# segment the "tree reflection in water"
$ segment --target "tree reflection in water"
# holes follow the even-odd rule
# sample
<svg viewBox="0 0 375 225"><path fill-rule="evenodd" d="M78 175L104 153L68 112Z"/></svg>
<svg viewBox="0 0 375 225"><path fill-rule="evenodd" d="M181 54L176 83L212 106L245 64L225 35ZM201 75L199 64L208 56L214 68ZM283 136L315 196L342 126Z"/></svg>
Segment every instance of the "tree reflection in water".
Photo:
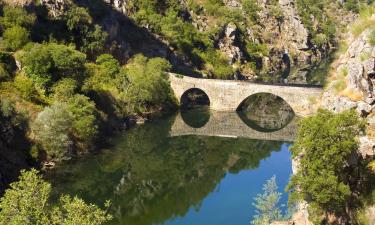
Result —
<svg viewBox="0 0 375 225"><path fill-rule="evenodd" d="M48 174L56 188L56 197L61 193L66 193L78 195L88 201L103 205L105 200L110 199L112 203L112 212L115 217L113 224L123 224L140 225L161 224L167 220L179 216L184 216L192 206L198 210L203 199L214 189L227 173L236 173L245 169L254 169L258 167L261 160L270 156L272 152L281 148L282 142L261 141L245 139L237 139L217 137L199 137L195 136L169 137L169 130L174 120L173 116L163 119L157 120L131 130L113 140L113 147L98 155L82 161L69 163Z"/></svg>

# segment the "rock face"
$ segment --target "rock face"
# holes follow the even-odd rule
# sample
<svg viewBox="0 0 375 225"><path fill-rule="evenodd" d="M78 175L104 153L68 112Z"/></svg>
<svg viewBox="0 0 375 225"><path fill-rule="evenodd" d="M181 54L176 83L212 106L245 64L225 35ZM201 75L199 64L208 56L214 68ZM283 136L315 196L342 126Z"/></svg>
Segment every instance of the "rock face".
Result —
<svg viewBox="0 0 375 225"><path fill-rule="evenodd" d="M222 36L223 36L220 40L218 45L220 49L229 59L229 63L232 64L236 62L241 62L243 59L243 54L239 46L238 45L238 39L237 41L238 36L238 32L239 32L235 24L231 23L227 24L223 32Z"/></svg>
<svg viewBox="0 0 375 225"><path fill-rule="evenodd" d="M70 0L40 0L40 2L41 4L46 6L48 10L49 15L54 18L57 18L63 15L64 13L68 8L71 3Z"/></svg>
<svg viewBox="0 0 375 225"><path fill-rule="evenodd" d="M375 47L370 45L367 40L370 30L365 30L358 38L350 37L349 43L351 43L346 53L340 56L340 58L334 63L336 80L332 81L328 86L327 90L323 95L321 106L335 112L341 112L350 109L355 109L360 117L367 118L369 128L374 127L375 125L374 115L375 103L375 94L374 90L375 82ZM360 154L364 157L374 156L375 150L375 138L373 134L368 134L368 135L360 138ZM337 91L335 87L337 84L339 78L346 84L347 84L345 90Z"/></svg>

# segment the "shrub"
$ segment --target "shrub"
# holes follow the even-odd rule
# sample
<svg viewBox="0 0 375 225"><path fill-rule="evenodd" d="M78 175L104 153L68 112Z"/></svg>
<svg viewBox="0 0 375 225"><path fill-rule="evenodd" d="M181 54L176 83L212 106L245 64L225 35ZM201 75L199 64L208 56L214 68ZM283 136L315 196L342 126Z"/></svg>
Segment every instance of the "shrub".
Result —
<svg viewBox="0 0 375 225"><path fill-rule="evenodd" d="M19 90L23 99L30 100L32 101L37 99L39 95L31 79L23 75L17 75L15 78L14 82L14 86L15 86L17 90Z"/></svg>
<svg viewBox="0 0 375 225"><path fill-rule="evenodd" d="M375 46L375 29L372 29L371 33L369 35L368 40L371 45L371 46Z"/></svg>
<svg viewBox="0 0 375 225"><path fill-rule="evenodd" d="M98 132L97 117L97 113L95 105L92 101L91 102L87 96L77 94L67 100L68 109L72 117L72 128L71 130L72 134L78 142L80 149L86 150L91 147L96 136Z"/></svg>
<svg viewBox="0 0 375 225"><path fill-rule="evenodd" d="M131 59L131 60L126 67L126 73L128 76L129 84L124 94L127 102L127 106L130 113L143 113L155 108L164 107L169 105L173 102L172 97L172 93L165 72L171 69L171 65L165 60L161 58L155 58L149 59L142 55L138 55Z"/></svg>
<svg viewBox="0 0 375 225"><path fill-rule="evenodd" d="M29 32L24 28L19 26L16 26L9 28L4 31L2 43L2 48L6 49L7 50L13 51L17 50L21 48L27 43L30 41L29 38Z"/></svg>
<svg viewBox="0 0 375 225"><path fill-rule="evenodd" d="M301 154L300 167L296 175L293 176L288 188L294 190L291 196L291 200L302 199L313 203L316 207L328 212L339 214L345 212L345 204L350 197L351 189L347 181L350 171L345 169L348 165L348 161L351 154L356 151L358 147L358 143L356 138L363 126L354 110L336 114L321 109L316 115L302 120L299 127L297 139L291 150L294 158Z"/></svg>
<svg viewBox="0 0 375 225"><path fill-rule="evenodd" d="M70 131L73 122L73 118L68 108L67 104L63 103L57 103L49 107L46 107L43 111L38 114L35 120L32 125L32 130L35 136L36 141L39 143L46 152L49 159L59 161L63 159L68 153L73 143L71 138Z"/></svg>
<svg viewBox="0 0 375 225"><path fill-rule="evenodd" d="M0 24L3 29L7 29L15 26L19 26L27 28L31 28L34 24L36 19L36 15L28 14L26 10L18 7L5 6L3 9L3 17L0 18Z"/></svg>
<svg viewBox="0 0 375 225"><path fill-rule="evenodd" d="M78 86L77 81L73 79L69 78L63 78L53 86L52 90L53 92L53 97L55 102L59 102L66 101L70 98L76 93Z"/></svg>
<svg viewBox="0 0 375 225"><path fill-rule="evenodd" d="M35 45L21 57L21 59L23 66L23 70L27 76L31 78L36 85L48 92L53 84L57 81L63 78L72 78L79 81L84 79L84 64L86 59L86 55L76 50L72 47L58 44L51 43L49 44L37 44Z"/></svg>
<svg viewBox="0 0 375 225"><path fill-rule="evenodd" d="M11 188L7 190L4 195L0 200L0 225L17 224L27 225L42 224L54 224L59 225L70 224L93 225L99 225L111 220L112 216L107 214L105 210L103 210L92 204L88 204L77 197L72 198L67 195L63 195L55 205L51 205L49 200L52 189L50 184L42 179L41 175L34 168L30 171L22 171L18 181L11 184ZM107 203L106 208L110 205Z"/></svg>

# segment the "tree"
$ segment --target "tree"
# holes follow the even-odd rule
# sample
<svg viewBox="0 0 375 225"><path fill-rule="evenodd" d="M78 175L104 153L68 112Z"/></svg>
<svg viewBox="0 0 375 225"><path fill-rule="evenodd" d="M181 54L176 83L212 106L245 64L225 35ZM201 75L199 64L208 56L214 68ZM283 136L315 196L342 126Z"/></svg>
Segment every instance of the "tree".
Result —
<svg viewBox="0 0 375 225"><path fill-rule="evenodd" d="M171 66L165 59L159 58L155 58L149 59L142 55L136 55L126 67L126 73L128 76L129 84L124 94L127 102L129 113L142 113L153 108L163 107L173 102L170 86L166 76L165 71L170 70Z"/></svg>
<svg viewBox="0 0 375 225"><path fill-rule="evenodd" d="M266 182L263 187L264 194L258 194L255 198L255 203L253 204L256 208L256 214L251 222L251 223L255 225L267 225L271 224L275 220L281 219L282 215L281 211L278 206L282 194L278 192L278 187L276 181L276 177L274 176Z"/></svg>
<svg viewBox="0 0 375 225"><path fill-rule="evenodd" d="M16 26L9 28L4 31L2 43L1 43L3 48L7 50L13 51L17 50L21 48L27 43L30 41L29 38L29 32L24 28L19 26Z"/></svg>
<svg viewBox="0 0 375 225"><path fill-rule="evenodd" d="M26 10L19 7L4 6L3 11L3 17L0 18L0 24L3 29L7 29L15 26L19 26L30 29L34 24L36 19L36 16L28 13Z"/></svg>
<svg viewBox="0 0 375 225"><path fill-rule="evenodd" d="M68 109L72 117L72 128L71 130L72 134L81 146L80 145L81 149L85 150L91 147L93 141L98 133L97 114L95 103L91 101L86 96L77 94L73 96L67 100Z"/></svg>
<svg viewBox="0 0 375 225"><path fill-rule="evenodd" d="M33 169L30 172L22 171L19 181L11 184L10 189L6 190L5 194L0 200L0 224L4 225L15 224L13 225L22 224L26 225L31 224L48 224L48 219L46 212L47 201L51 190L51 185L41 179L41 178L37 171Z"/></svg>
<svg viewBox="0 0 375 225"><path fill-rule="evenodd" d="M63 103L57 103L49 107L46 107L43 111L38 114L37 117L32 125L32 130L35 136L36 141L41 145L46 152L48 157L57 161L62 160L64 156L66 156L73 143L71 139L70 131L73 122L73 118L68 108L67 104Z"/></svg>
<svg viewBox="0 0 375 225"><path fill-rule="evenodd" d="M77 90L78 89L78 85L76 80L69 78L63 78L53 86L52 90L53 92L53 97L55 102L60 102L67 101L69 98L73 97Z"/></svg>
<svg viewBox="0 0 375 225"><path fill-rule="evenodd" d="M57 225L69 225L73 224L88 225L99 225L111 220L112 216L107 214L105 211L92 204L87 204L82 200L76 197L72 198L69 196L65 195L61 197L59 202L55 206L51 206L48 201L51 191L51 184L43 180L39 172L34 169L30 171L21 171L21 175L18 182L15 182L10 185L10 189L6 190L5 194L0 200L0 225L42 225L46 224ZM108 203L106 207L108 208Z"/></svg>
<svg viewBox="0 0 375 225"><path fill-rule="evenodd" d="M324 110L320 110L316 115L302 120L299 127L298 134L295 144L292 148L293 157L301 156L299 171L292 178L290 183L288 189L293 191L290 198L292 200L305 200L310 202L322 209L332 213L340 213L344 211L346 203L350 196L351 189L348 183L351 169L346 169L349 165L349 157L357 150L358 146L357 137L363 125L354 111L348 111L337 114Z"/></svg>
<svg viewBox="0 0 375 225"><path fill-rule="evenodd" d="M27 76L31 78L36 85L48 92L53 84L54 83L63 78L72 78L78 80L84 80L84 64L86 60L86 55L74 49L73 47L54 43L50 43L48 44L36 44L20 58L23 65L23 70Z"/></svg>

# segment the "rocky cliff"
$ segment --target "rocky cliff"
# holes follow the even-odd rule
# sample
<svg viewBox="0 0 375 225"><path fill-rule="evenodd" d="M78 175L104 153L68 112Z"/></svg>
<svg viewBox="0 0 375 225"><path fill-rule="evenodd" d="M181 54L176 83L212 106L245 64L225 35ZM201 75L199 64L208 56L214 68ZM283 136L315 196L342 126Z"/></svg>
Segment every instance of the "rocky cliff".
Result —
<svg viewBox="0 0 375 225"><path fill-rule="evenodd" d="M375 94L374 90L375 82L375 46L371 45L368 40L371 31L368 29L357 37L351 34L347 42L350 43L348 50L335 61L332 66L333 70L330 77L330 81L322 98L321 107L335 112L339 112L350 109L355 109L360 117L367 119L367 133L360 138L360 151L364 158L370 157L375 155L375 137L374 133L375 127Z"/></svg>
<svg viewBox="0 0 375 225"><path fill-rule="evenodd" d="M68 10L72 4L88 8L96 20L109 34L108 49L125 62L134 54L141 53L147 56L160 56L168 59L174 65L174 69L179 72L192 75L197 74L219 78L225 77L230 79L237 78L277 82L281 82L281 76L288 76L292 66L307 68L326 56L332 47L330 43L320 47L316 46L312 41L312 33L303 22L298 12L296 0L255 0L191 1L179 0L157 3L149 1L111 0L97 0L92 3L86 0L41 0L42 5L46 6L51 17L58 17ZM336 4L336 0L326 8L335 7L338 24L347 22L351 17ZM314 18L314 27L319 30L319 26L326 26ZM286 69L288 73L280 74L279 71ZM306 73L299 73L295 76L306 76ZM294 78L305 83L306 79Z"/></svg>

